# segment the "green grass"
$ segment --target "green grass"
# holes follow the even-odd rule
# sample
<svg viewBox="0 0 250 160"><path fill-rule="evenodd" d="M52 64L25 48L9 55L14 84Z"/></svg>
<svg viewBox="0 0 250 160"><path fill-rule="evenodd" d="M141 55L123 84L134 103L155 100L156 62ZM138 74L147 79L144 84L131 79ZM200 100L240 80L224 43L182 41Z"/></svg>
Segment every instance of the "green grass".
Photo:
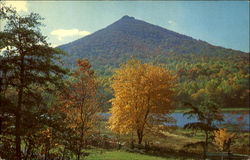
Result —
<svg viewBox="0 0 250 160"><path fill-rule="evenodd" d="M236 111L236 112L243 111L249 111L250 109L250 108L223 108L221 109L223 112L227 112Z"/></svg>
<svg viewBox="0 0 250 160"><path fill-rule="evenodd" d="M137 153L131 153L123 151L115 150L111 151L107 150L103 150L99 149L97 150L91 149L93 150L88 150L88 153L90 153L90 155L86 157L86 160L178 160L179 158L170 157L168 158L159 157L147 155L145 155Z"/></svg>

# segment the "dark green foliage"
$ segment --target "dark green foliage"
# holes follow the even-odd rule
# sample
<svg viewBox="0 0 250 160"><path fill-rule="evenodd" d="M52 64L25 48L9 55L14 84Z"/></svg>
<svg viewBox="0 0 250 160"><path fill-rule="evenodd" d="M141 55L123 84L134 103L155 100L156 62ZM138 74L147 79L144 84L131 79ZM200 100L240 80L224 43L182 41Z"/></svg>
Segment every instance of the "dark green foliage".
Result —
<svg viewBox="0 0 250 160"><path fill-rule="evenodd" d="M1 3L0 14L0 19L6 22L4 30L0 32L1 49L5 48L0 57L0 62L1 66L0 70L1 82L1 109L0 107L1 120L3 117L3 139L9 138L13 136L15 137L15 142L10 142L15 144L15 150L16 154L11 153L4 158L21 160L22 158L27 159L27 154L32 151L29 148L26 153L22 153L21 146L22 141L26 141L28 146L32 144L38 144L35 140L30 138L39 134L39 132L45 128L46 124L44 120L48 111L48 100L44 93L51 92L62 85L61 81L66 71L56 64L55 63L61 54L60 50L51 48L46 41L46 37L42 35L39 28L42 24L41 23L42 18L38 14L32 13L28 15L19 15L13 8L6 7ZM1 150L5 148L2 145Z"/></svg>
<svg viewBox="0 0 250 160"><path fill-rule="evenodd" d="M191 104L186 104L190 107L190 111L189 111L183 114L189 117L187 118L196 117L198 121L198 122L189 123L184 126L184 128L189 129L196 130L200 130L204 132L205 136L205 140L203 144L203 151L204 153L203 158L206 159L207 155L209 140L213 139L211 133L216 130L217 130L217 126L216 126L215 122L219 122L223 121L223 116L216 103L207 99L203 99L205 100L202 102L200 102L200 104L198 107L194 106Z"/></svg>

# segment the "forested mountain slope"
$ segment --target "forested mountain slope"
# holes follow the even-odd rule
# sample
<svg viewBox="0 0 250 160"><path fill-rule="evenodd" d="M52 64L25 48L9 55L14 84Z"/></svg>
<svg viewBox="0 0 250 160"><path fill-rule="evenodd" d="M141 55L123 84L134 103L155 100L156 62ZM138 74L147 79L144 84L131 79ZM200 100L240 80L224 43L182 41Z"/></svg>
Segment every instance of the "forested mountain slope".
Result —
<svg viewBox="0 0 250 160"><path fill-rule="evenodd" d="M117 66L121 63L132 57L138 58L144 60L160 55L167 56L170 54L189 54L193 53L195 54L216 55L221 54L242 53L242 52L215 46L203 41L194 39L191 37L180 34L155 25L150 24L146 22L128 16L124 16L119 20L110 25L105 28L98 31L90 35L77 40L58 47L65 51L70 55L65 59L66 63L69 67L73 67L77 58L87 58L93 63L94 67L98 67L98 65L106 65Z"/></svg>
<svg viewBox="0 0 250 160"><path fill-rule="evenodd" d="M96 71L102 84L104 94L105 94L108 101L112 96L112 92L110 88L110 78L112 74L112 70L129 59L134 58L158 65L162 65L172 71L178 78L176 101L181 102L186 101L194 103L199 103L205 99L209 99L214 101L223 107L247 107L249 104L249 53L224 48L212 45L204 41L198 40L192 38L163 28L128 16L124 16L119 20L108 26L90 35L58 47L68 53L68 56L64 57L65 64L70 68L74 68L76 59L81 58L88 58Z"/></svg>

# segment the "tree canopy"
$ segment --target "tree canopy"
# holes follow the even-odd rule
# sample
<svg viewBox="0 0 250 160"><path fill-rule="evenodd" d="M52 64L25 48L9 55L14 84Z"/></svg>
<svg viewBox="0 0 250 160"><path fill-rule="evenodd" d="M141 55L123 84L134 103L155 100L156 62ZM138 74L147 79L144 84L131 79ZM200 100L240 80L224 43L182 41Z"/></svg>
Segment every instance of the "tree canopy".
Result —
<svg viewBox="0 0 250 160"><path fill-rule="evenodd" d="M158 125L162 124L171 120L168 116L172 108L172 98L174 94L173 88L174 88L175 77L168 71L161 67L148 64L143 64L136 60L131 60L125 64L121 66L121 68L116 70L114 76L113 75L112 87L114 91L114 97L115 98L111 99L112 107L110 111L111 112L111 116L109 120L110 130L120 133L126 133L135 132L138 137L138 143L140 144L145 133L145 128L149 128Z"/></svg>
<svg viewBox="0 0 250 160"><path fill-rule="evenodd" d="M32 126L28 125L27 127L27 119L33 119L33 122L39 122L43 113L41 110L42 106L46 107L44 103L45 99L43 95L44 92L50 92L57 87L62 86L60 82L66 71L59 66L59 57L62 53L61 51L53 48L46 42L46 37L41 34L40 29L42 17L35 13L31 13L27 15L19 15L13 8L7 7L1 4L0 13L0 17L6 24L4 30L0 32L0 41L2 53L0 57L0 62L1 66L0 70L1 80L1 99L3 99L6 104L1 106L1 117L7 121L2 122L5 124L9 122L13 124L4 127L2 131L15 136L15 149L16 155L10 159L22 160L21 149L22 138L26 136L29 132L25 129ZM15 125L15 130L12 129L11 125ZM13 116L15 117L15 121L13 122Z"/></svg>
<svg viewBox="0 0 250 160"><path fill-rule="evenodd" d="M56 111L60 111L65 115L64 122L66 128L70 129L71 133L67 134L65 138L68 148L72 151L77 155L77 159L79 160L82 153L82 149L87 145L83 143L89 138L95 127L96 123L98 119L99 105L97 91L97 82L94 73L88 60L85 59L83 60L78 59L77 62L78 67L72 74L72 79L68 83L66 88L62 90L60 94L59 93L58 103L54 105L59 105L59 107L56 107ZM64 129L63 132L67 132Z"/></svg>

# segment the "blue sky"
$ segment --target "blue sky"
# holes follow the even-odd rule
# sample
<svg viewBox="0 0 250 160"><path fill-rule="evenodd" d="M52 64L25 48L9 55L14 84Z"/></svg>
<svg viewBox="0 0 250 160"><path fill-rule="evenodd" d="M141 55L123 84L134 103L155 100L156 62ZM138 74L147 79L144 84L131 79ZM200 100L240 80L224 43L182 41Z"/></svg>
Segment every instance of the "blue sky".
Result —
<svg viewBox="0 0 250 160"><path fill-rule="evenodd" d="M92 33L107 26L116 21L125 15L133 16L137 19L143 20L148 22L192 37L196 39L200 39L208 42L214 45L221 46L238 50L249 52L249 2L245 1L209 1L205 2L193 1L186 2L178 1L55 1L22 1L14 2L8 1L6 2L17 8L19 12L23 14L31 12L39 13L39 14L46 19L42 22L47 26L42 28L43 33L48 37L48 41L54 45L59 45L70 42L77 39Z"/></svg>

